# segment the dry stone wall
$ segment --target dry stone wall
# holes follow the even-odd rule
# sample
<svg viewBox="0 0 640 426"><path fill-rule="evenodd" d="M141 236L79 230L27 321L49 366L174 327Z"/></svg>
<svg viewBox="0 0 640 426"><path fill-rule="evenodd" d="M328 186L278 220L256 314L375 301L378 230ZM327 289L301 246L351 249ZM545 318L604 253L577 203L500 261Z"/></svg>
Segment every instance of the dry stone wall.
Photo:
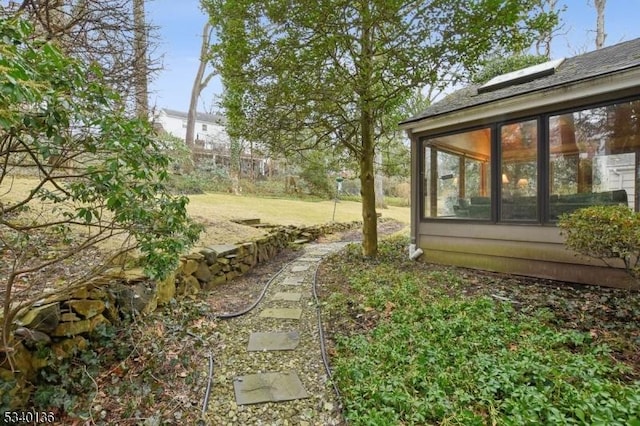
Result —
<svg viewBox="0 0 640 426"><path fill-rule="evenodd" d="M271 259L291 243L302 244L316 239L321 235L348 230L361 226L361 222L345 223L335 223L306 227L271 227L269 232L256 240L234 244L201 247L180 258L178 269L161 281L150 281L139 268L114 272L70 293L47 297L20 311L14 325L14 364L12 369L7 358L0 358L0 380L7 382L16 381L15 386L9 390L0 389L0 401L9 399L15 408L25 404L29 396L28 384L34 381L38 370L52 362L50 357L42 358L43 351L37 349L46 346L51 349L50 353L58 360L69 357L77 350L87 348L89 335L101 324L117 325L137 315L149 313L177 298L189 295L198 295L248 272L255 265Z"/></svg>

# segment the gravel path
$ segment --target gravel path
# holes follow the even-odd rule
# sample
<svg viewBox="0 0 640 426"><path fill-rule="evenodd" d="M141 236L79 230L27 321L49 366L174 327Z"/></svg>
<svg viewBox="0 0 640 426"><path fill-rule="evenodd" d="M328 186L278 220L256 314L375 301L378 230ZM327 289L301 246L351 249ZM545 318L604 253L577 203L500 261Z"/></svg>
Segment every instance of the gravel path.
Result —
<svg viewBox="0 0 640 426"><path fill-rule="evenodd" d="M260 304L250 312L240 317L218 321L216 332L219 344L214 350L215 362L214 377L207 415L213 425L281 425L320 426L344 424L332 386L328 379L322 362L316 309L312 294L312 286L315 269L322 257L345 246L344 241L335 243L308 244L299 258L286 265L282 273L274 279ZM234 392L234 381L236 377L267 372L293 372L297 374L309 398L278 402L269 402L238 406ZM252 332L285 332L299 331L300 341L296 349L289 351L269 351L247 352L248 338ZM269 308L301 308L300 319L265 318L259 315ZM293 292L301 293L301 299L297 301L273 300L276 293ZM301 281L300 285L289 284L297 280Z"/></svg>

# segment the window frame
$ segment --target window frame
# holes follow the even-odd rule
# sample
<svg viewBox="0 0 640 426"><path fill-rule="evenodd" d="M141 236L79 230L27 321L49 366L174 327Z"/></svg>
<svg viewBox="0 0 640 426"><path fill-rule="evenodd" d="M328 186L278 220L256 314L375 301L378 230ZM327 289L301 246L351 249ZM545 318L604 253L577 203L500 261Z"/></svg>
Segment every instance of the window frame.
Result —
<svg viewBox="0 0 640 426"><path fill-rule="evenodd" d="M493 170L494 164L494 149L496 133L496 127L494 122L487 125L478 125L458 130L436 133L422 136L418 138L419 146L419 156L417 164L419 169L418 174L418 190L419 194L418 205L418 216L422 222L431 221L447 221L479 223L491 223L495 222L495 212L493 200L495 184L493 177L493 172L489 174L488 181L490 186L489 197L491 198L490 209L490 217L485 219L481 218L452 217L433 217L425 215L426 204L425 199L428 194L428 189L425 185L425 178L427 173L426 154L426 149L436 148L436 152L440 151L452 155L457 155L464 158L467 157L476 160L485 160L481 156L475 155L471 152L461 149L457 150L444 147L438 144L428 144L427 140L487 129L490 131L490 138L489 142L490 150L490 155L487 162L491 170Z"/></svg>
<svg viewBox="0 0 640 426"><path fill-rule="evenodd" d="M632 95L600 101L589 101L558 109L542 109L538 112L520 115L515 112L513 117L505 120L500 120L496 117L485 119L483 123L444 131L437 131L433 133L426 132L417 135L419 157L416 162L417 166L418 216L421 222L437 222L460 223L499 224L521 226L537 225L542 226L557 226L558 219L550 219L551 167L549 129L549 117L574 113L584 110L604 107L631 102L640 102L640 95ZM489 178L491 188L490 192L491 200L491 219L434 217L425 217L425 175L427 171L425 161L426 149L433 146L442 151L460 155L464 154L473 157L468 152L446 149L441 146L428 144L427 140L470 132L482 129L490 129L491 133L490 142L490 162L491 172ZM500 135L501 126L531 120L537 120L537 207L537 216L535 220L501 220L501 201L502 193L501 174L502 166L501 162L502 154ZM640 212L640 149L637 149L635 159L635 189L634 212Z"/></svg>
<svg viewBox="0 0 640 426"><path fill-rule="evenodd" d="M544 114L545 124L546 139L544 144L547 151L547 174L546 178L547 182L547 191L545 195L547 211L544 219L546 224L557 225L558 219L551 219L548 209L550 202L551 191L550 172L551 159L550 154L550 141L548 133L549 129L549 118L552 116L559 116L578 112L590 109L601 108L621 104L635 102L640 102L640 95L633 95L620 98L592 103L587 103L558 110L554 110ZM640 213L640 149L637 149L635 159L635 189L634 206L633 210Z"/></svg>
<svg viewBox="0 0 640 426"><path fill-rule="evenodd" d="M542 145L545 145L542 137L546 136L546 132L542 133L543 121L541 115L535 115L533 116L526 116L508 120L502 121L496 123L496 154L491 158L495 157L497 170L494 174L499 182L497 186L496 203L496 223L505 224L520 224L524 225L533 224L544 224L544 219L542 208L542 199L541 192L543 186L542 181L546 180L543 174L544 165L542 164L544 161L542 149ZM502 181L501 177L502 173L502 149L501 130L505 126L530 121L536 121L536 157L535 161L536 167L536 218L521 220L515 219L502 219Z"/></svg>

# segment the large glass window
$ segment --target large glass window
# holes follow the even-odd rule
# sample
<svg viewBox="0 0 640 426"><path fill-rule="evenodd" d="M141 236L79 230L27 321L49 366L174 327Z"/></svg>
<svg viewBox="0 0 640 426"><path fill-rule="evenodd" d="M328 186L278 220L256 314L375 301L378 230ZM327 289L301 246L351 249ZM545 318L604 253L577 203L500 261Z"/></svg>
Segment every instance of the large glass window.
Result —
<svg viewBox="0 0 640 426"><path fill-rule="evenodd" d="M425 144L424 159L424 207L423 216L431 218L440 217L470 219L491 219L490 176L491 128L484 128L476 130L450 135L428 139Z"/></svg>
<svg viewBox="0 0 640 426"><path fill-rule="evenodd" d="M423 217L430 218L480 219L491 220L493 211L498 211L498 221L532 222L555 221L561 215L587 206L623 204L640 211L639 189L640 185L640 99L550 116L545 134L548 144L545 150L539 152L539 135L540 117L496 126L497 134L493 139L491 127L425 139L423 146L424 163L423 176ZM494 162L498 166L492 181L499 184L500 197L492 202L491 195L491 163L492 139L500 155ZM548 153L548 164L546 158L538 158L538 152ZM544 199L544 205L541 209L537 201Z"/></svg>
<svg viewBox="0 0 640 426"><path fill-rule="evenodd" d="M625 204L632 208L637 208L636 198L638 185L638 154L640 150L640 101L633 101L552 116L549 119L549 137L550 159L549 171L550 193L549 205L550 219L554 220L564 213L568 213L580 208L600 204Z"/></svg>
<svg viewBox="0 0 640 426"><path fill-rule="evenodd" d="M538 120L529 120L506 125L500 126L501 164L501 220L522 220L527 221L536 220L538 211L537 204L537 143L538 137L537 133Z"/></svg>

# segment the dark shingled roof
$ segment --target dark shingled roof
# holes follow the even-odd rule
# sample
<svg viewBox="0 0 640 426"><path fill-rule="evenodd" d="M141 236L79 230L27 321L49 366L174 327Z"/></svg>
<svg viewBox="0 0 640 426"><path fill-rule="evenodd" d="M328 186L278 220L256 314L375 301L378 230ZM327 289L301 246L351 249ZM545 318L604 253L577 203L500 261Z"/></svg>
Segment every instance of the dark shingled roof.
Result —
<svg viewBox="0 0 640 426"><path fill-rule="evenodd" d="M547 89L595 77L614 73L640 66L640 38L632 40L566 59L556 70L554 74L523 83L509 86L492 91L479 94L477 89L481 85L472 85L457 91L431 106L421 113L400 123L405 124L451 112L541 90Z"/></svg>
<svg viewBox="0 0 640 426"><path fill-rule="evenodd" d="M197 112L197 121L219 124L220 125L225 125L226 121L225 117L220 114L212 114ZM185 112L164 108L160 111L163 111L169 116L180 118L187 119L187 113Z"/></svg>

